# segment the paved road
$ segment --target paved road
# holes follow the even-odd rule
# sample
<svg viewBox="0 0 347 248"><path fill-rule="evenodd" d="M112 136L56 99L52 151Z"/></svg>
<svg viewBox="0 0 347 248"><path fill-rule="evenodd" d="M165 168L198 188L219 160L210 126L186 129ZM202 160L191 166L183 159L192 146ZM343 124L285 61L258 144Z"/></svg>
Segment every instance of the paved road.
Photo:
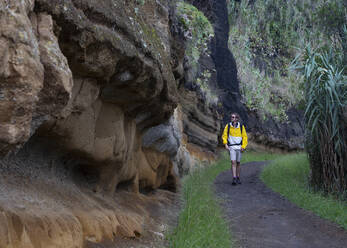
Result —
<svg viewBox="0 0 347 248"><path fill-rule="evenodd" d="M222 204L225 210L234 237L237 241L239 247L246 248L347 248L347 231L336 225L294 205L284 198L267 188L259 179L259 175L265 164L264 162L253 162L242 165L242 185L231 186L231 182L232 176L231 171L226 171L220 174L216 179L215 183L217 195L224 200Z"/></svg>

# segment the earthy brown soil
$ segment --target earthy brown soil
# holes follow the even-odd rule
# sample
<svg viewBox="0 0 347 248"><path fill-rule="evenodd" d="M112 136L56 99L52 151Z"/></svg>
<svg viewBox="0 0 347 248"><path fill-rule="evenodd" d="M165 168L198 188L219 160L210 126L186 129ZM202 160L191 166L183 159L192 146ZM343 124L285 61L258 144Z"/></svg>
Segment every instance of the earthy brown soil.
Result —
<svg viewBox="0 0 347 248"><path fill-rule="evenodd" d="M153 199L161 199L154 202L143 205L144 209L146 209L150 216L149 222L145 223L144 232L142 235L135 238L123 238L119 237L112 241L105 241L101 243L86 242L85 248L162 248L170 246L165 238L166 233L171 231L177 224L178 217L181 203L180 201L179 194L164 190L157 189L145 195L148 197L153 197Z"/></svg>
<svg viewBox="0 0 347 248"><path fill-rule="evenodd" d="M241 171L242 179L242 184L234 186L231 184L232 178L231 170L222 173L217 177L215 183L217 195L223 200L222 204L224 208L226 216L230 220L229 224L233 234L233 238L237 240L237 246L241 247L254 248L256 247L263 248L340 248L347 247L347 231L333 223L322 219L310 212L302 209L293 204L286 199L265 186L263 182L259 179L259 175L266 162L253 162L242 165Z"/></svg>

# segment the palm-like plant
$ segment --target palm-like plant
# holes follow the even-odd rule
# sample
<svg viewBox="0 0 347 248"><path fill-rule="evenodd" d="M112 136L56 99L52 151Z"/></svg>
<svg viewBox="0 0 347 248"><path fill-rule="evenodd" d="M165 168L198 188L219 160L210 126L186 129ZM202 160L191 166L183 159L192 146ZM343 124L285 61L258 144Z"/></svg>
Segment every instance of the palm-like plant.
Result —
<svg viewBox="0 0 347 248"><path fill-rule="evenodd" d="M306 135L306 147L310 158L311 174L311 181L312 185L327 192L335 193L347 191L347 159L346 128L347 124L343 118L343 112L346 111L347 103L347 78L344 72L343 53L338 53L332 49L318 52L307 46L305 52L300 55L295 59L293 64L295 69L300 70L304 75L306 87L306 109L305 113Z"/></svg>

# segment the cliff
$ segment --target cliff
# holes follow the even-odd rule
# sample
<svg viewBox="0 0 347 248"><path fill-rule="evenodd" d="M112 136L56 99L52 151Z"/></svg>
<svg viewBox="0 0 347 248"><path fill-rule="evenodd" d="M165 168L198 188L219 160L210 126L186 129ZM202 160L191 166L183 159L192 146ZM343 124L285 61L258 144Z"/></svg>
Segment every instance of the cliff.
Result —
<svg viewBox="0 0 347 248"><path fill-rule="evenodd" d="M301 110L293 107L286 111L288 118L287 122L281 122L270 116L265 121L257 111L252 111L245 106L243 97L240 92L240 85L238 71L244 68L237 68L234 56L229 49L228 45L230 25L228 19L228 10L227 1L209 0L188 0L206 15L214 26L215 36L210 45L212 61L216 72L214 83L211 79L209 84L213 86L217 82L216 88L219 93L219 98L221 103L221 107L217 108L222 117L221 126L223 126L230 121L230 113L234 112L238 112L248 131L250 140L254 143L265 147L268 149L276 149L284 151L302 150L304 142L303 114Z"/></svg>
<svg viewBox="0 0 347 248"><path fill-rule="evenodd" d="M172 4L165 1L147 1L143 4L133 1L30 0L26 1L1 1L0 6L0 52L1 56L0 77L0 153L3 157L0 161L1 168L0 227L0 247L83 247L89 242L95 243L120 237L138 237L148 232L150 221L157 220L161 212L153 213L153 204L157 208L173 202L178 180L178 168L174 169L174 163L181 141L177 123L172 116L178 103L177 84L174 73L176 69L172 58L176 53L171 27Z"/></svg>

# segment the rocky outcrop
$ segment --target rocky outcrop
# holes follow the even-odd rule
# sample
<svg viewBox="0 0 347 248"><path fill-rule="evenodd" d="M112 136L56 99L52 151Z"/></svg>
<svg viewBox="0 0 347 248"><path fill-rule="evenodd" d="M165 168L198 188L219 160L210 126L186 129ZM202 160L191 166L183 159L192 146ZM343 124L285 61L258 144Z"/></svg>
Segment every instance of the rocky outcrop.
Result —
<svg viewBox="0 0 347 248"><path fill-rule="evenodd" d="M33 110L37 101L37 96L43 86L44 73L44 69L40 59L39 45L33 31L31 22L28 16L28 12L33 9L34 1L28 1L24 4L20 3L12 3L2 1L0 7L1 15L0 19L1 31L0 45L1 59L1 69L0 73L1 85L1 105L0 114L1 118L0 135L1 154L3 154L20 143L24 143L29 137L30 133L30 127Z"/></svg>
<svg viewBox="0 0 347 248"><path fill-rule="evenodd" d="M275 148L279 149L283 151L293 151L300 150L304 149L304 125L303 112L295 108L291 108L291 109L287 111L288 118L288 122L282 123L277 122L270 118L265 121L260 119L256 113L249 113L249 119L248 126L250 133L250 139L255 142L263 145L268 148Z"/></svg>
<svg viewBox="0 0 347 248"><path fill-rule="evenodd" d="M130 185L125 183L119 186L117 193L113 196L106 196L101 193L93 193L93 187L97 182L98 177L96 171L87 168L83 162L89 162L82 157L72 157L49 140L38 137L34 137L13 157L0 160L0 247L19 247L23 248L50 247L74 248L106 241L111 241L117 238L138 238L145 235L149 232L162 232L166 230L158 230L158 219L165 209L176 200L172 192L159 190L150 195L135 194L126 190ZM154 207L159 209L153 214Z"/></svg>
<svg viewBox="0 0 347 248"><path fill-rule="evenodd" d="M24 4L11 1L3 3L0 10L3 14L1 18L1 29L2 70L0 75L1 81L1 101L0 152L3 155L27 141L30 136L42 122L52 116L59 116L61 111L66 105L71 95L72 83L72 74L70 70L66 59L60 50L57 39L53 33L53 22L51 16L42 13L38 14L33 13L34 1L28 1Z"/></svg>
<svg viewBox="0 0 347 248"><path fill-rule="evenodd" d="M215 109L198 97L196 92L182 89L180 91L180 99L182 115L183 131L184 134L183 141L193 156L200 160L204 160L204 158L210 161L215 157L218 144L218 136L220 128L220 117Z"/></svg>
<svg viewBox="0 0 347 248"><path fill-rule="evenodd" d="M170 67L171 53L168 4L150 1L143 5L121 1L51 1L37 0L24 3L5 2L7 6L2 6L3 48L6 53L3 57L3 66L1 91L3 96L1 104L1 152L5 154L26 142L41 124L46 123L39 131L39 135L53 137L68 150L90 159L90 164L100 169L101 183L97 190L113 192L119 182L131 180L136 184L141 177L138 173L137 155L144 158L141 141L141 137L146 129L161 123L170 117L177 104L176 82ZM18 33L13 30L24 30Z"/></svg>
<svg viewBox="0 0 347 248"><path fill-rule="evenodd" d="M82 247L87 241L96 242L117 237L136 237L144 233L144 227L150 218L150 206L159 198L142 195L157 188L176 191L179 169L174 167L181 158L177 156L181 141L181 135L172 116L177 106L177 80L183 55L172 34L172 2L150 0L143 3L138 1L52 0L30 0L26 1L1 1L0 6L0 60L0 155L1 175L0 214L0 247ZM172 197L166 192L162 198L168 202Z"/></svg>

